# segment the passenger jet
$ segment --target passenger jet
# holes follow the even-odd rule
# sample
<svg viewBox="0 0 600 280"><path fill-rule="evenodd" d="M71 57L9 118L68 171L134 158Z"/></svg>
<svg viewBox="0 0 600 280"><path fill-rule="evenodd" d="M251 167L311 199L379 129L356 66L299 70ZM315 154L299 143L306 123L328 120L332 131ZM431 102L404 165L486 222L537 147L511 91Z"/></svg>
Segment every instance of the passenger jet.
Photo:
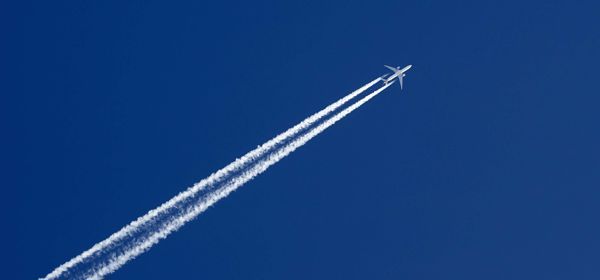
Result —
<svg viewBox="0 0 600 280"><path fill-rule="evenodd" d="M398 78L400 82L401 90L403 86L403 77L406 76L405 72L409 70L412 66L412 65L405 66L404 68L400 69L400 67L399 66L395 68L387 65L383 65L387 68L393 71L394 72L390 77L386 78L385 78L388 74L385 75L381 77L383 81L386 85L391 81L396 78Z"/></svg>

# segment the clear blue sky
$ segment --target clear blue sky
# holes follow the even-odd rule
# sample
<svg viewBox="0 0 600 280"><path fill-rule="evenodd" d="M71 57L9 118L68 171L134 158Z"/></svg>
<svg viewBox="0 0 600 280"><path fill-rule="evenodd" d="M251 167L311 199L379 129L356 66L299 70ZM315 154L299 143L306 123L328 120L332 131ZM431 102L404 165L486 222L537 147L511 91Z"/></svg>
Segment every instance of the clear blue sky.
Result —
<svg viewBox="0 0 600 280"><path fill-rule="evenodd" d="M599 279L600 143L599 121L600 5L595 1L463 1L328 2L200 1L13 1L0 4L2 39L0 57L0 122L2 126L2 279L34 279L44 275L155 206L312 113L386 71L382 64L413 65L401 94L397 84L208 211L174 235L109 277L113 279Z"/></svg>

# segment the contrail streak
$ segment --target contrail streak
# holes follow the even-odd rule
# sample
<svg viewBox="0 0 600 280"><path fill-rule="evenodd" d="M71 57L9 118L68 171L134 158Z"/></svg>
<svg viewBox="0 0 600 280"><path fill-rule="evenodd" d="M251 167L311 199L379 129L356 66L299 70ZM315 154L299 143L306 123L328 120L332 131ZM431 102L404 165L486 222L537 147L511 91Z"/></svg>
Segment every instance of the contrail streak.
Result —
<svg viewBox="0 0 600 280"><path fill-rule="evenodd" d="M96 244L89 249L56 268L42 279L50 280L57 279L62 276L75 266L85 262L96 254L100 253L104 250L111 248L124 239L131 236L139 231L143 226L154 222L159 216L169 212L179 203L192 197L206 187L214 184L241 170L250 163L255 161L263 156L274 148L280 145L310 127L321 119L345 104L381 80L377 78L304 120L295 126L280 134L238 159L187 189L161 205L127 225L104 240Z"/></svg>
<svg viewBox="0 0 600 280"><path fill-rule="evenodd" d="M364 104L391 85L394 82L391 82L363 98L320 124L283 147L274 151L268 155L262 160L232 179L229 183L210 192L197 203L179 216L174 217L167 223L158 230L153 233L147 238L142 240L138 240L133 244L123 246L120 252L92 269L92 271L84 276L83 279L98 280L115 271L128 262L149 249L163 239L180 228L186 223L192 220L211 206L221 199L227 196L241 186L254 178L282 159L343 118Z"/></svg>

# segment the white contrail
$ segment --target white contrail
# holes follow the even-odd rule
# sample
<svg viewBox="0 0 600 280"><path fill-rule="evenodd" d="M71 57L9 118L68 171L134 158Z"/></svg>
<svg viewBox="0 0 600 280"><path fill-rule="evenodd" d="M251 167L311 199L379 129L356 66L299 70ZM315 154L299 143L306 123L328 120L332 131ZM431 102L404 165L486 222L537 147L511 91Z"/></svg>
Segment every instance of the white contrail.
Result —
<svg viewBox="0 0 600 280"><path fill-rule="evenodd" d="M187 212L175 217L147 238L136 242L130 245L125 245L120 253L116 254L101 264L92 269L90 273L86 274L83 278L93 280L100 280L106 275L115 271L126 263L149 249L167 236L180 228L186 223L192 220L215 203L265 171L271 166L305 144L313 138L343 118L381 92L391 85L394 82L391 82L363 98L325 121L316 127L295 139L291 142L283 147L274 151L247 170L243 171L240 175L233 178L230 183L216 189L207 194L200 202L194 205Z"/></svg>
<svg viewBox="0 0 600 280"><path fill-rule="evenodd" d="M239 158L225 167L217 171L176 196L127 225L104 240L96 244L89 249L56 268L50 273L43 278L49 280L56 279L71 268L107 248L109 248L119 241L137 232L142 226L151 222L160 215L172 209L175 205L184 200L193 196L207 186L215 183L238 171L250 163L258 159L274 148L308 128L324 117L337 109L381 80L377 78L320 111L309 117L293 127L275 137Z"/></svg>

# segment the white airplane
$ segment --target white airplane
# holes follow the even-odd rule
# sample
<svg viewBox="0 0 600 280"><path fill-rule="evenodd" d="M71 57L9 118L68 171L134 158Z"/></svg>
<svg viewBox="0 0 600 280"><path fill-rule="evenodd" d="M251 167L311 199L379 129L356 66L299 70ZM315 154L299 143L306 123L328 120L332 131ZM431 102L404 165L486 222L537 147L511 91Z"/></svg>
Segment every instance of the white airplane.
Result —
<svg viewBox="0 0 600 280"><path fill-rule="evenodd" d="M395 73L390 76L391 77L386 78L387 74L381 77L383 81L386 85L391 81L396 78L398 78L400 82L401 90L403 86L403 77L407 75L404 73L412 67L412 65L405 66L404 68L402 68L401 70L399 66L395 68L387 65L383 65L387 68L393 71Z"/></svg>

